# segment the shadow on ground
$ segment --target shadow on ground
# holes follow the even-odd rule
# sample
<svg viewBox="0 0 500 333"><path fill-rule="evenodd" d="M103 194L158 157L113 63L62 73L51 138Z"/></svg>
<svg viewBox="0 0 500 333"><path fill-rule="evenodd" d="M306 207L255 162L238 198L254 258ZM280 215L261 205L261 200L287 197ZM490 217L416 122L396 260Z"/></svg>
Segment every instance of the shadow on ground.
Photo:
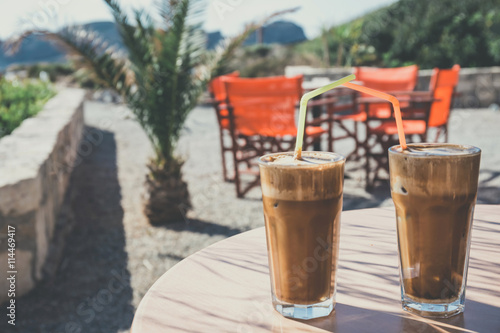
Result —
<svg viewBox="0 0 500 333"><path fill-rule="evenodd" d="M186 218L186 220L168 224L158 227L165 228L170 230L179 231L185 231L195 233L206 234L212 236L217 235L221 235L229 237L245 231L241 229L205 221L194 219Z"/></svg>
<svg viewBox="0 0 500 333"><path fill-rule="evenodd" d="M91 333L96 332L116 332L129 329L133 318L132 291L130 284L130 274L127 268L128 255L125 250L125 236L123 224L123 210L121 206L121 191L117 176L116 144L113 133L93 128L86 128L102 136L102 141L97 145L93 145L91 151L73 171L69 191L68 200L75 217L74 228L68 236L62 260L54 277L43 282L27 295L17 299L17 322L15 327L1 327L6 321L2 320L0 324L0 332L74 333L79 332Z"/></svg>
<svg viewBox="0 0 500 333"><path fill-rule="evenodd" d="M477 203L484 204L500 204L500 186L494 186L499 183L500 179L500 172L491 170L484 169L480 171L480 179L486 177L479 182Z"/></svg>

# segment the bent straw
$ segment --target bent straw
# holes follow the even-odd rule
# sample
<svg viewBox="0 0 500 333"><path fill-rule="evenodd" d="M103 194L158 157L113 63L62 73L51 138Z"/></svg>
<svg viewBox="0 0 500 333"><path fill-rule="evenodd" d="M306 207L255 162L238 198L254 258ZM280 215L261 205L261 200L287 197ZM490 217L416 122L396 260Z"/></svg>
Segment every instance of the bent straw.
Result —
<svg viewBox="0 0 500 333"><path fill-rule="evenodd" d="M344 86L354 90L359 91L383 99L392 103L394 109L397 128L399 140L401 146L403 150L406 150L407 148L403 126L402 119L399 102L397 98L391 95L372 89L362 86L348 82L343 84Z"/></svg>
<svg viewBox="0 0 500 333"><path fill-rule="evenodd" d="M306 114L307 108L307 104L310 99L315 97L325 92L355 79L355 77L352 73L351 75L345 77L329 84L309 92L303 95L300 101L300 105L299 120L297 131L296 144L294 156L294 159L301 159L303 141L305 126Z"/></svg>

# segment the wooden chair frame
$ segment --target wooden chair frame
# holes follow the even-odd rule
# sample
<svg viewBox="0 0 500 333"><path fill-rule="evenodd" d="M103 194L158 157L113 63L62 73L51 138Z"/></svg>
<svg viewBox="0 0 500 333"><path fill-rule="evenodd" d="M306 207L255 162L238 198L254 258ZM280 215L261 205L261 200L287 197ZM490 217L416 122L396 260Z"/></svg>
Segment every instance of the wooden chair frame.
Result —
<svg viewBox="0 0 500 333"><path fill-rule="evenodd" d="M391 109L391 117L385 119L374 117L368 115L365 121L366 135L365 140L363 144L363 148L365 152L365 188L368 192L372 191L376 182L381 181L387 181L388 178L380 177L380 171L383 170L388 174L389 173L388 158L388 150L391 146L399 144L399 138L397 134L382 134L374 130L370 124L377 123L385 123L389 122L395 124L394 111L391 103L385 101ZM430 110L432 101L420 102L421 106L418 107L419 113L410 112L410 106L413 106L413 102L407 109L402 109L403 117L405 120L424 121L426 130L424 133L412 134L406 135L406 139L408 143L417 142L413 139L417 137L419 142L425 142L427 139L427 132ZM382 150L379 152L374 152L378 145ZM375 168L371 168L374 163ZM368 106L369 103L364 103Z"/></svg>
<svg viewBox="0 0 500 333"><path fill-rule="evenodd" d="M435 69L431 81L428 92L415 92L411 95L419 95L425 99L419 102L418 98L409 104L408 107L401 110L403 114L403 123L410 121L423 121L425 125L423 133L411 133L405 137L408 143L427 141L430 128L436 128L437 132L434 141L438 143L440 136L444 135L444 142L448 142L448 124L454 99L457 95L456 90L458 80L452 85L444 86L447 87L452 87L449 97L448 111L444 123L437 126L432 126L431 121L433 112L439 112L433 110L434 103L438 103L442 101L436 93L436 90L443 87L438 85L440 75L450 70L443 70ZM394 112L391 105L392 114L390 119L385 119L375 118L368 116L365 122L367 133L364 145L366 153L365 169L366 173L366 186L367 190L373 189L374 183L380 180L388 180L383 178L379 177L379 170L384 169L389 173L387 152L390 147L399 143L398 135L381 134L372 130L368 123L375 121L384 122L390 121L394 123ZM370 160L374 160L376 166L372 177L371 175ZM379 143L382 148L382 153L374 153L373 150ZM458 75L460 67L456 64L451 70ZM369 142L371 138L376 139L371 143ZM399 92L392 92L397 96ZM407 94L405 91L400 94ZM425 100L426 94L428 99Z"/></svg>
<svg viewBox="0 0 500 333"><path fill-rule="evenodd" d="M229 84L232 79L227 79L227 89L228 93L226 105L228 112L227 118L229 122L229 131L231 139L231 148L233 164L234 178L237 197L242 198L254 187L260 185L260 178L257 158L263 155L270 153L289 151L294 149L296 139L295 135L278 136L261 134L249 135L244 135L237 127L234 104L233 106L232 101L231 90ZM307 129L304 138L304 149L306 149L315 143L322 134L327 133L326 129L313 136L307 135ZM296 106L302 94L302 76L297 81L297 99L295 107L290 112L296 113ZM320 126L324 121L324 119L318 119L306 122L306 126ZM246 174L252 175L255 178L245 184L241 177ZM260 103L257 95L254 101L256 105ZM251 105L253 99L249 97L249 104ZM317 105L312 101L310 106ZM243 170L241 164L245 167Z"/></svg>
<svg viewBox="0 0 500 333"><path fill-rule="evenodd" d="M227 76L232 77L238 77L240 72L236 71L216 78L210 82L209 88L209 92L212 98L211 102L215 110L217 118L219 130L219 143L220 143L223 177L224 181L229 182L234 181L234 176L229 178L228 169L226 156L228 153L232 154L232 142L228 126L227 107L225 106L226 98L220 99L217 98L216 93L221 93L225 96L225 92L216 92L216 90L226 89L225 88L224 84L220 82L216 82L216 80L221 80L221 77ZM226 122L223 120L226 119Z"/></svg>
<svg viewBox="0 0 500 333"><path fill-rule="evenodd" d="M350 138L355 141L355 149L345 158L348 160L360 160L367 154L366 147L366 140L361 140L359 126L363 123L366 127L367 117L366 116L370 113L369 108L361 109L359 104L355 102L356 98L361 95L356 92L351 92L353 98L353 102L351 105L347 105L344 110L351 108L352 113L348 115L338 115L338 112L343 110L338 108L334 113L333 122L338 125L339 128L343 130L344 135L335 137L332 133L331 140L338 140ZM354 72L358 80L362 81L364 80L362 71L368 72L372 71L388 71L401 70L405 72L405 75L411 76L413 80L408 80L408 82L389 81L385 88L399 86L401 89L403 85L411 91L416 87L418 75L418 67L414 65L397 68L381 68L355 67ZM345 124L346 121L354 121L354 130L349 130ZM368 87L383 91L387 91L381 87L373 87L369 85ZM385 85L381 79L377 84ZM385 103L376 103L380 105ZM379 75L383 78L383 74ZM393 72L391 75L395 75Z"/></svg>

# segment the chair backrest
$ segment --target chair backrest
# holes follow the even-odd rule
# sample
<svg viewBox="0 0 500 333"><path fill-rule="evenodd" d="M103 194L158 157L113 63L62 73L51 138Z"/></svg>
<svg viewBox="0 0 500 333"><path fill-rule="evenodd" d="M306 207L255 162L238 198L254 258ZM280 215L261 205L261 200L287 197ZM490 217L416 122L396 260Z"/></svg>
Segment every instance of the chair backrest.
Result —
<svg viewBox="0 0 500 333"><path fill-rule="evenodd" d="M355 67L354 72L356 76L356 80L362 81L364 86L370 88L385 92L394 91L413 91L416 86L418 78L418 65L405 66L407 67L391 68L357 67ZM369 108L369 116L377 118L387 118L391 116L391 106L385 103L383 104L372 103ZM409 103L401 103L401 107L407 107ZM362 93L362 97L370 97L372 96ZM363 105L360 110L364 111Z"/></svg>
<svg viewBox="0 0 500 333"><path fill-rule="evenodd" d="M418 65L412 65L410 66L395 68L384 68L362 67L355 67L354 72L356 79L363 82L364 86L385 92L390 91L413 91L416 87L418 76Z"/></svg>
<svg viewBox="0 0 500 333"><path fill-rule="evenodd" d="M460 65L455 65L450 69L441 69L435 68L432 74L429 89L433 94L433 96L436 100L432 105L430 111L428 125L431 127L441 126L446 124L448 120L452 103L452 98L459 80Z"/></svg>
<svg viewBox="0 0 500 333"><path fill-rule="evenodd" d="M235 71L221 76L216 77L210 81L208 88L209 92L217 102L225 102L225 101L227 97L225 90L225 86L221 79L224 77L239 77L239 71Z"/></svg>
<svg viewBox="0 0 500 333"><path fill-rule="evenodd" d="M294 77L287 77L245 78L225 77L221 79L224 82L227 95L227 102L231 108L234 121L234 129L236 133L249 136L254 135L271 136L271 137L291 135L296 135L295 114L295 106L300 99L302 94L302 82L303 78L301 75Z"/></svg>
<svg viewBox="0 0 500 333"><path fill-rule="evenodd" d="M225 77L239 77L239 71L234 71L234 72L224 75L216 77L212 80L210 82L208 86L208 90L211 95L215 100L214 107L216 111L217 118L221 129L229 129L229 120L227 119L228 113L227 109L225 108L225 104L227 97L225 86L222 80Z"/></svg>

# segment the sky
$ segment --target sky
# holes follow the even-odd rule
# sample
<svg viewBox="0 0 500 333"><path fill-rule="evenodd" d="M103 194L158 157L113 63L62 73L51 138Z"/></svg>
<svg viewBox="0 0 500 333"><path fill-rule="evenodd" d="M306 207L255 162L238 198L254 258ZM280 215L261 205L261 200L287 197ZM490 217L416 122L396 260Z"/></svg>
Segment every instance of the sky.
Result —
<svg viewBox="0 0 500 333"><path fill-rule="evenodd" d="M285 15L281 19L289 20L302 26L307 37L314 38L320 33L322 27L329 27L340 24L362 15L367 12L395 2L397 0L358 0L354 1L338 0L207 0L208 6L206 11L205 26L206 31L215 31L219 30L226 36L233 36L242 31L245 24L257 21L276 11L301 6L297 12ZM0 0L0 39L5 39L12 35L32 28L43 29L56 29L66 24L78 24L96 21L108 21L112 20L109 10L102 0ZM159 0L118 0L124 8L143 8L154 11L154 3Z"/></svg>

